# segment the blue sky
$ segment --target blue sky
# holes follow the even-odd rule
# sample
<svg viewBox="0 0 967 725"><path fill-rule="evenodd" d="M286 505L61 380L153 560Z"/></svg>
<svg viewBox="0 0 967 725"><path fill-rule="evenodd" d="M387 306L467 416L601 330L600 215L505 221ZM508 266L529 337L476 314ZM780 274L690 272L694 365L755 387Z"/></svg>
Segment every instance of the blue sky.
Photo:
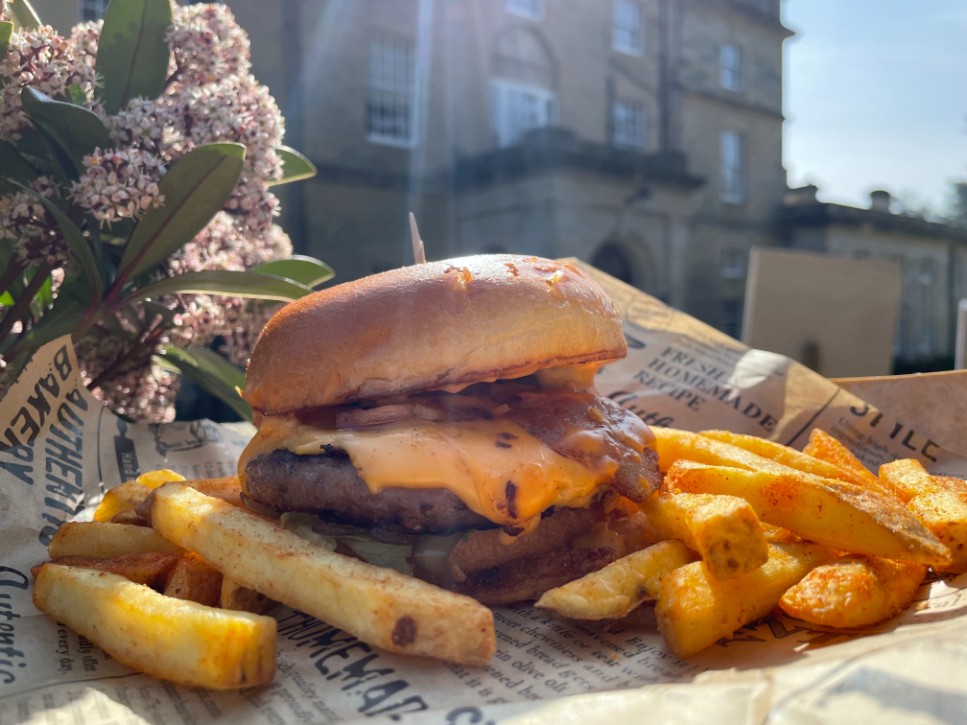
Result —
<svg viewBox="0 0 967 725"><path fill-rule="evenodd" d="M817 184L823 201L866 206L870 189L885 188L908 205L943 210L949 198L950 181L967 179L967 0L783 0L783 21L797 35L785 42L785 115L784 159L790 185Z"/></svg>

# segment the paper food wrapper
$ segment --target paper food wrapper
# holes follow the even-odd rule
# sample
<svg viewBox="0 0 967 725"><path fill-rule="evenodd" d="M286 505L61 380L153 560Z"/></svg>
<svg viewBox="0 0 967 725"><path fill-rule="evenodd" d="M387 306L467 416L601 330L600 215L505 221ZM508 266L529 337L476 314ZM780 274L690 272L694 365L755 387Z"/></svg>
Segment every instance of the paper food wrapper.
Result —
<svg viewBox="0 0 967 725"><path fill-rule="evenodd" d="M580 624L553 618L526 605L495 608L498 653L485 668L473 668L389 654L298 612L280 608L276 680L269 686L234 692L214 692L162 683L123 667L86 639L41 615L32 605L30 567L46 559L46 544L63 521L89 516L104 490L150 469L171 468L190 478L229 476L250 432L203 421L156 425L131 425L98 405L81 384L73 351L66 337L44 347L0 405L0 723L194 723L229 717L241 722L543 723L638 722L800 723L899 720L922 723L963 721L967 707L967 576L936 578L922 588L914 605L889 622L861 632L818 628L778 614L746 626L687 662L669 654L646 608L622 623ZM725 428L802 446L811 428L820 426L843 441L871 468L897 457L917 457L932 471L967 477L967 458L942 446L927 430L931 412L913 405L881 410L796 363L775 354L754 350L585 265L607 290L624 316L629 357L602 370L597 387L650 423L688 429Z"/></svg>

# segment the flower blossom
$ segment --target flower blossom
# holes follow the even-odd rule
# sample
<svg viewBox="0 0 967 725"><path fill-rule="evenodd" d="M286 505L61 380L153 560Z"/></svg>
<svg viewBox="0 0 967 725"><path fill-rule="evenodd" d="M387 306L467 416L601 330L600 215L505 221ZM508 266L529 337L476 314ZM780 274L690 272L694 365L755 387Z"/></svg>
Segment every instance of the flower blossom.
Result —
<svg viewBox="0 0 967 725"><path fill-rule="evenodd" d="M102 225L110 225L120 220L140 218L149 208L163 204L164 200L158 185L166 170L160 159L152 153L134 148L124 149L97 149L82 159L83 172L77 181L72 183L71 198L78 205L87 208Z"/></svg>
<svg viewBox="0 0 967 725"><path fill-rule="evenodd" d="M171 75L188 86L200 86L214 82L231 75L244 75L249 73L251 67L249 38L243 29L238 25L232 12L224 5L216 3L175 6L172 26L167 35L167 39L173 51Z"/></svg>
<svg viewBox="0 0 967 725"><path fill-rule="evenodd" d="M93 71L75 65L70 56L71 45L49 25L13 32L7 51L0 56L0 140L18 141L25 130L33 127L22 107L21 92L27 85L53 98L64 98L71 86L93 86Z"/></svg>
<svg viewBox="0 0 967 725"><path fill-rule="evenodd" d="M58 187L51 178L42 175L29 184L31 191L21 191L8 196L0 197L0 238L13 240L14 258L24 265L43 263L53 267L63 265L68 257L68 248L57 225L37 195L53 200L59 197Z"/></svg>

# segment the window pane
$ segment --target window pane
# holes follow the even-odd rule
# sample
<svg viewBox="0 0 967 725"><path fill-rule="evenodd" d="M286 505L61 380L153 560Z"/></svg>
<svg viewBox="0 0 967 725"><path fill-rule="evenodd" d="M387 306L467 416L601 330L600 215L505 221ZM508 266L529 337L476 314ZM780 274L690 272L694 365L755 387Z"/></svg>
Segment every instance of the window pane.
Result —
<svg viewBox="0 0 967 725"><path fill-rule="evenodd" d="M614 50L634 55L641 55L644 47L640 8L638 4L629 0L615 0L613 10L612 46Z"/></svg>
<svg viewBox="0 0 967 725"><path fill-rule="evenodd" d="M614 103L613 114L613 128L612 141L615 146L641 149L645 147L646 130L644 109L641 104L619 100Z"/></svg>
<svg viewBox="0 0 967 725"><path fill-rule="evenodd" d="M373 43L370 48L369 76L366 106L367 132L370 140L410 145L414 140L412 117L414 88L414 56L412 42L398 38L383 38Z"/></svg>
<svg viewBox="0 0 967 725"><path fill-rule="evenodd" d="M505 9L510 13L528 18L540 20L543 16L543 0L505 0Z"/></svg>
<svg viewBox="0 0 967 725"><path fill-rule="evenodd" d="M742 137L736 132L722 132L720 139L721 189L721 201L729 203L740 203L744 201L744 181L742 143Z"/></svg>
<svg viewBox="0 0 967 725"><path fill-rule="evenodd" d="M741 89L741 77L742 73L741 52L735 45L723 45L720 49L719 56L720 86L728 90L737 91Z"/></svg>
<svg viewBox="0 0 967 725"><path fill-rule="evenodd" d="M529 130L548 126L556 121L556 98L551 91L534 86L529 86L501 80L494 80L492 86L492 101L493 123L499 145L506 146L516 143Z"/></svg>

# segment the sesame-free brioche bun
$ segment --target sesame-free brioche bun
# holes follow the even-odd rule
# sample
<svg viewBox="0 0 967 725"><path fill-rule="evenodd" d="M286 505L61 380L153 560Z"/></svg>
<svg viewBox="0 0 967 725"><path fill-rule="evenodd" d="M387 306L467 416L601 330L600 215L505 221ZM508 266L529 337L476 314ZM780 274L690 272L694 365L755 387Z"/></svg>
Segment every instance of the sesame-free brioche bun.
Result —
<svg viewBox="0 0 967 725"><path fill-rule="evenodd" d="M247 368L245 399L259 413L271 415L377 397L524 376L545 368L607 362L625 356L627 348L618 312L603 290L583 272L569 263L516 255L480 255L414 265L384 272L316 292L283 307L266 325L258 339Z"/></svg>

